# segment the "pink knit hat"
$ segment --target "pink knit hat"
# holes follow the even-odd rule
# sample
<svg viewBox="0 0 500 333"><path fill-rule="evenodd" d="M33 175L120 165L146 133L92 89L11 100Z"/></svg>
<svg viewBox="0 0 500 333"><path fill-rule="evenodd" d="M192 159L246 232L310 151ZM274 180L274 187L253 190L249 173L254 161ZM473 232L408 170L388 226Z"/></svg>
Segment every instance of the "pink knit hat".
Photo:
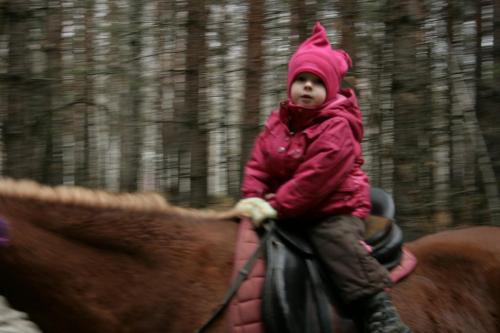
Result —
<svg viewBox="0 0 500 333"><path fill-rule="evenodd" d="M352 65L352 61L348 54L344 51L339 49L332 49L328 40L325 28L318 22L314 26L313 35L302 43L290 59L288 67L288 80L287 84L288 90L288 97L291 98L290 94L291 86L295 77L302 72L310 72L321 78L325 86L327 93L325 103L329 102L335 99L340 88L340 81Z"/></svg>

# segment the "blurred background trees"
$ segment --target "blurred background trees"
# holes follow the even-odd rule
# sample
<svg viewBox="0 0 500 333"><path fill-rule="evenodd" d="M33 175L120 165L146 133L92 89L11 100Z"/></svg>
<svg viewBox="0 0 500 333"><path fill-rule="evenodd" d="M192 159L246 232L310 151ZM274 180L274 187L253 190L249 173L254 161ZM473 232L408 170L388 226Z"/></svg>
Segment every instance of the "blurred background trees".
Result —
<svg viewBox="0 0 500 333"><path fill-rule="evenodd" d="M382 187L395 195L399 220L408 231L428 232L463 223L500 223L499 181L500 177L500 118L497 114L500 104L500 0L412 0L392 1L346 0L250 0L151 0L0 0L0 167L3 176L33 179L46 184L71 184L120 191L160 191L176 204L201 207L238 198L242 168L255 138L267 116L286 95L285 89L287 60L299 43L308 36L316 19L324 24L335 47L347 49L354 61L354 67L345 79L345 85L356 89L362 106L366 135L363 145L366 159L365 167L374 185Z"/></svg>

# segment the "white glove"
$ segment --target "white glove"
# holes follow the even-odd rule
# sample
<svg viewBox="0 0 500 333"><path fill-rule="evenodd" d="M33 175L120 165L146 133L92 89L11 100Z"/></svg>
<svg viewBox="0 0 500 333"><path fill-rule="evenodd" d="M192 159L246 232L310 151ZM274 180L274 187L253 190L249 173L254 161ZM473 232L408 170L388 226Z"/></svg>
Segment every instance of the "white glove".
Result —
<svg viewBox="0 0 500 333"><path fill-rule="evenodd" d="M266 201L257 197L253 197L240 200L235 206L235 210L238 211L242 215L249 218L253 221L254 226L257 228L261 227L264 221L268 219L273 219L277 218L277 211Z"/></svg>

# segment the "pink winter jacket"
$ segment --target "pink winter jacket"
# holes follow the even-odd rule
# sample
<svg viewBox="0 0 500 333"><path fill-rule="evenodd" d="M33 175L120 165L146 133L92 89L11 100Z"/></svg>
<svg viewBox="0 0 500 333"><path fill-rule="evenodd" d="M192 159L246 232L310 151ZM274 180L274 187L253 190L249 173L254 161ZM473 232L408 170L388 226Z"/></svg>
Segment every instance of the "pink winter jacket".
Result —
<svg viewBox="0 0 500 333"><path fill-rule="evenodd" d="M267 121L264 129L258 137L249 160L246 165L242 187L243 197L263 197L267 194L274 193L275 197L267 201L277 210L279 218L319 218L339 214L349 214L362 218L366 217L370 210L369 182L367 175L360 169L363 163L361 143L363 136L362 119L355 94L350 88L340 91L335 99L320 109L304 109L293 105L288 101L280 103L280 108L272 112Z"/></svg>

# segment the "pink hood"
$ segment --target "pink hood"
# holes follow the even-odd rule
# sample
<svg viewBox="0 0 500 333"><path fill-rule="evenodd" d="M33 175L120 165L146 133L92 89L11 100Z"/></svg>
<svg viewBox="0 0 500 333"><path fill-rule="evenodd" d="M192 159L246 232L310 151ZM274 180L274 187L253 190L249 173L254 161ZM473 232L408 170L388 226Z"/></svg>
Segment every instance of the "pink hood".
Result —
<svg viewBox="0 0 500 333"><path fill-rule="evenodd" d="M313 30L313 34L300 45L289 61L287 85L288 91L288 97L290 100L290 91L294 78L299 74L303 72L310 72L321 78L327 91L326 99L322 107L335 100L339 91L341 80L348 70L352 65L351 57L344 51L339 49L337 50L331 48L325 29L318 21Z"/></svg>

